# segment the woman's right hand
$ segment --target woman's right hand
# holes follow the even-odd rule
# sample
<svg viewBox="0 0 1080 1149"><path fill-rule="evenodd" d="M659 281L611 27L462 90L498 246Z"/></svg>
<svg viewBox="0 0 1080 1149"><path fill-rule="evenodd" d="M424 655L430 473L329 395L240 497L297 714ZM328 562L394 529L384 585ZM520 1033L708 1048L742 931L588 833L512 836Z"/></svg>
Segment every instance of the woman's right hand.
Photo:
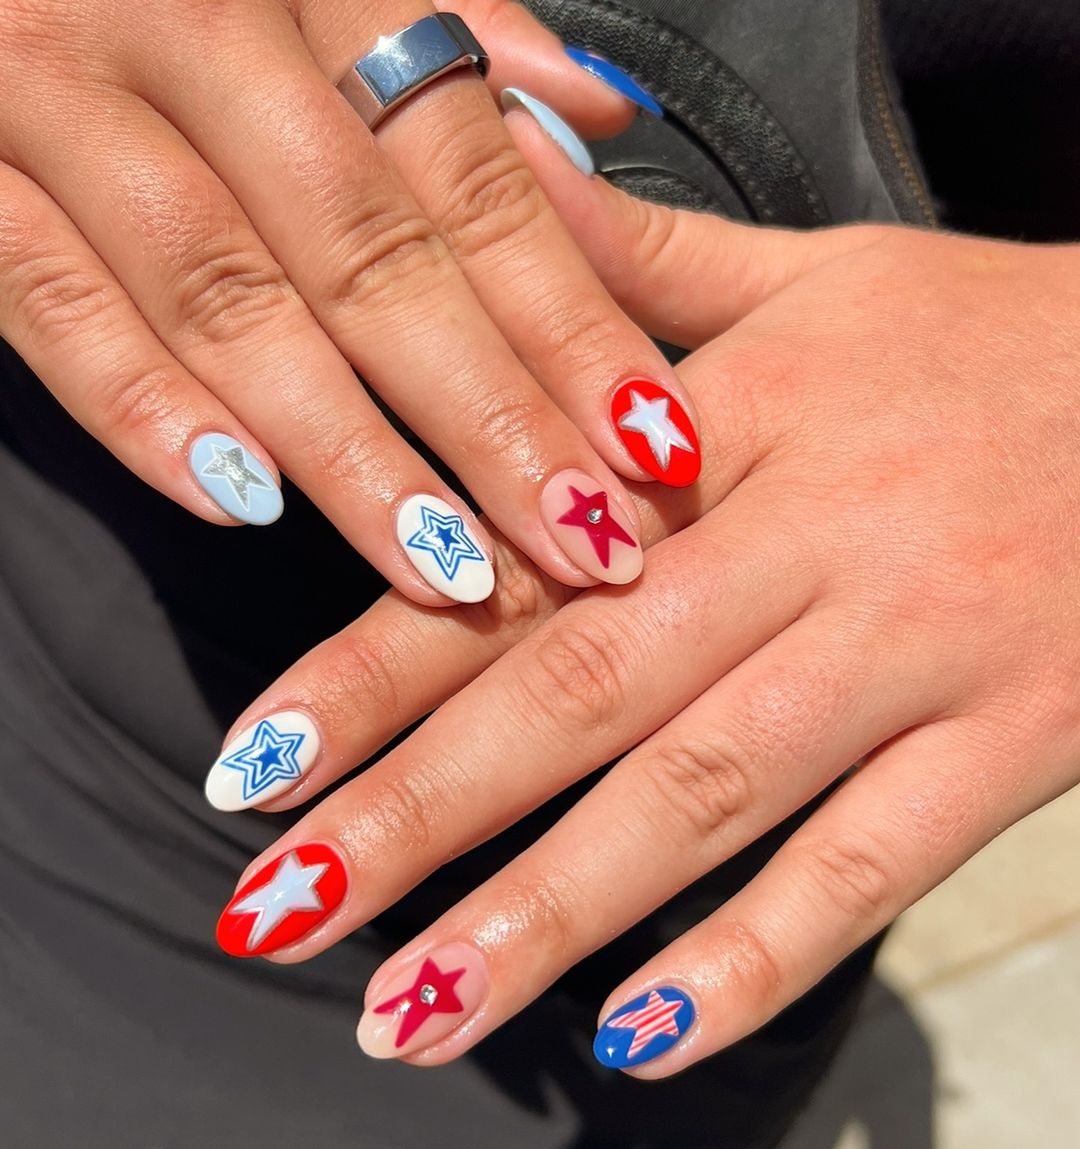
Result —
<svg viewBox="0 0 1080 1149"><path fill-rule="evenodd" d="M356 381L354 369L455 472L498 528L545 572L567 585L631 581L642 566L635 510L610 468L638 481L651 477L627 454L609 415L616 388L630 378L650 378L691 411L680 384L654 347L614 304L562 226L515 148L490 95L472 69L460 68L414 95L372 134L334 85L381 35L390 35L435 11L426 0L163 0L0 0L0 64L7 81L0 117L0 332L73 415L141 478L210 522L271 522L281 510L276 463L399 590L424 605L477 600L491 591L491 541L463 502L397 434ZM522 82L592 135L620 129L633 107L569 60L557 39L514 4L466 0L454 6L494 57L489 82L497 91ZM611 501L622 530L606 563L566 513L589 508L579 497Z"/></svg>

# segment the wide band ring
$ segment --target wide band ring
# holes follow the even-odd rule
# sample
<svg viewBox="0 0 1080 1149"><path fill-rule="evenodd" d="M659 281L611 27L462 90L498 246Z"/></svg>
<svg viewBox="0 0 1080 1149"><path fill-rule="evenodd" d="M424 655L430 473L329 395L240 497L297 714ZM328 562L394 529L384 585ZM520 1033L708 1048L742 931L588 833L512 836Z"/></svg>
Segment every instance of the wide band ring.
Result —
<svg viewBox="0 0 1080 1149"><path fill-rule="evenodd" d="M438 13L423 18L394 35L380 37L374 48L354 64L337 86L368 127L372 129L406 99L437 78L459 67L467 65L474 67L482 78L489 69L489 58L460 16L450 13Z"/></svg>

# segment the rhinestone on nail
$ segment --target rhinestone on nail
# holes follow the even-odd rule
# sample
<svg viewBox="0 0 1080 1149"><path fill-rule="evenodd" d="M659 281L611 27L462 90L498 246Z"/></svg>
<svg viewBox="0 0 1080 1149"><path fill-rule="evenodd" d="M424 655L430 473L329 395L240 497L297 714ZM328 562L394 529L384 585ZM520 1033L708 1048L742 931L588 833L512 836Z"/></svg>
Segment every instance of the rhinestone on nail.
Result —
<svg viewBox="0 0 1080 1149"><path fill-rule="evenodd" d="M586 517L587 520L590 524L595 525L599 524L603 518L603 511L599 508L592 508L587 512Z"/></svg>
<svg viewBox="0 0 1080 1149"><path fill-rule="evenodd" d="M438 994L436 988L430 984L425 984L420 988L419 997L423 1004L430 1006L436 1001Z"/></svg>

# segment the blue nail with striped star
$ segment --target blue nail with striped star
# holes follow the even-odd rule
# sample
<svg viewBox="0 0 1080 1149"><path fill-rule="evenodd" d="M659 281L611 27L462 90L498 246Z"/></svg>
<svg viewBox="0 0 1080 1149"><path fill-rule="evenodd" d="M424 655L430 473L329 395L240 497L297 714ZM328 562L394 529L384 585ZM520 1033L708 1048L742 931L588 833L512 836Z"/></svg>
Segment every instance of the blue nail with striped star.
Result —
<svg viewBox="0 0 1080 1149"><path fill-rule="evenodd" d="M662 117L664 113L663 108L654 97L627 73L603 57L578 47L567 46L565 50L568 56L582 68L627 99L654 116Z"/></svg>
<svg viewBox="0 0 1080 1149"><path fill-rule="evenodd" d="M284 508L281 491L268 471L238 440L224 433L212 432L202 435L194 441L189 453L189 464L196 481L223 511L244 523L255 525L267 525L279 518Z"/></svg>
<svg viewBox="0 0 1080 1149"><path fill-rule="evenodd" d="M668 986L661 986L650 990L614 1011L600 1027L593 1044L594 1055L603 1066L618 1069L631 1068L653 1060L670 1050L688 1030L694 1021L695 1011L690 998L681 990Z"/></svg>

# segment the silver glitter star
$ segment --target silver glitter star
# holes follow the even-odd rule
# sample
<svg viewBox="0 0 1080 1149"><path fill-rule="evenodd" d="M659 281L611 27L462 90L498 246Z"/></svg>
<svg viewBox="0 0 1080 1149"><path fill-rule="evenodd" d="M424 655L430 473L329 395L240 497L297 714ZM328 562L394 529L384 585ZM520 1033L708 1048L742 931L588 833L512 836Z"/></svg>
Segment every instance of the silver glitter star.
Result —
<svg viewBox="0 0 1080 1149"><path fill-rule="evenodd" d="M256 916L247 941L247 950L254 950L266 936L291 913L300 910L319 910L323 908L322 900L314 887L329 867L327 863L302 866L294 853L286 855L269 882L248 894L244 899L231 908L230 913L239 914L254 912Z"/></svg>
<svg viewBox="0 0 1080 1149"><path fill-rule="evenodd" d="M691 452L695 450L690 442L669 417L670 398L666 397L649 401L632 389L630 393L632 408L619 421L619 427L625 430L635 431L644 435L653 454L661 468L666 471L670 466L672 446Z"/></svg>
<svg viewBox="0 0 1080 1149"><path fill-rule="evenodd" d="M223 448L214 442L213 446L215 458L203 468L201 474L205 476L221 477L227 480L245 510L249 509L249 485L270 490L271 486L247 465L245 452L242 446Z"/></svg>

